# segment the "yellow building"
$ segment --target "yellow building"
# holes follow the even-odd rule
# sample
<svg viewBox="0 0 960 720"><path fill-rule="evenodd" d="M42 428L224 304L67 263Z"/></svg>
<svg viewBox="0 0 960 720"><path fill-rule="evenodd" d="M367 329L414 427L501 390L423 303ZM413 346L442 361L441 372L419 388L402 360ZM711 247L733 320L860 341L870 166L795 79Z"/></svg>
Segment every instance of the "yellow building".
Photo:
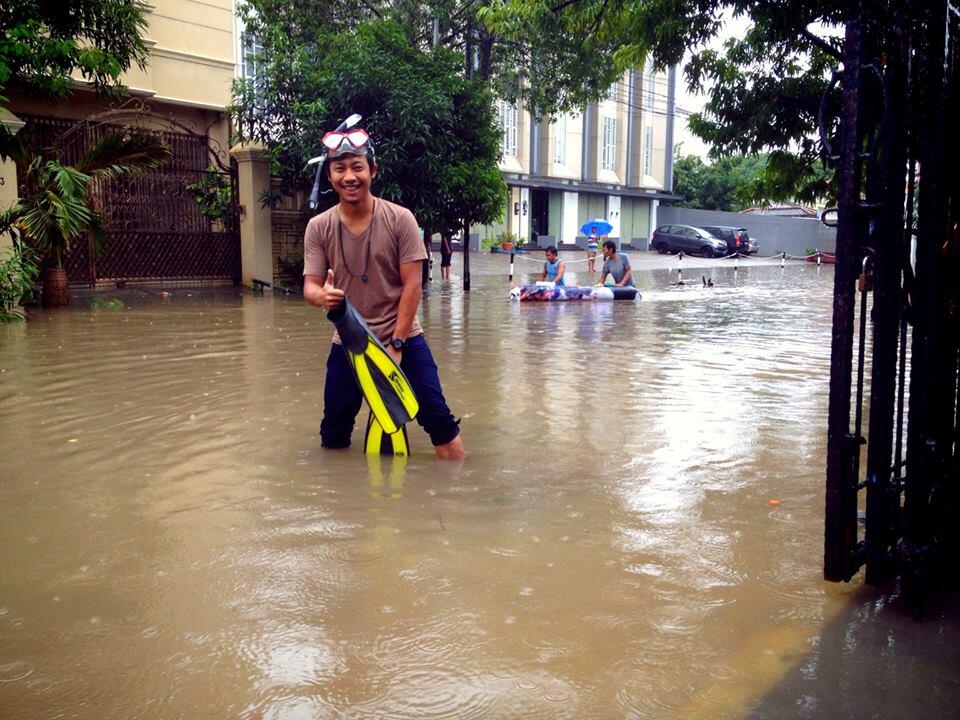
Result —
<svg viewBox="0 0 960 720"><path fill-rule="evenodd" d="M672 198L673 128L674 124L676 72L655 73L649 66L645 72L629 72L610 88L606 96L578 113L569 113L535 122L525 109L499 101L502 158L500 168L509 189L504 224L479 228L482 237L507 231L527 240L536 238L540 245L586 245L578 229L587 219L604 218L614 227L608 237L644 249L655 226L658 201Z"/></svg>
<svg viewBox="0 0 960 720"><path fill-rule="evenodd" d="M148 25L145 35L149 56L144 71L135 66L123 74L120 81L128 88L131 97L145 102L153 113L170 117L199 133L206 134L225 145L228 140L228 127L224 112L231 99L231 84L237 73L239 46L233 0L156 0L156 4L141 2ZM8 107L14 114L79 120L108 111L112 107L89 92L81 76L76 73L77 91L72 97L61 100L36 99L12 93Z"/></svg>
<svg viewBox="0 0 960 720"><path fill-rule="evenodd" d="M225 188L235 181L229 154L230 123L225 111L231 100L231 84L243 67L234 0L159 0L141 3L147 25L144 35L150 52L144 69L134 66L120 77L129 94L127 100L113 103L97 97L79 73L75 74L76 88L72 96L62 99L39 98L8 91L8 123L25 123L20 132L35 150L54 150L67 162L74 160L97 135L110 127L137 126L159 132L174 151L171 164L140 179L116 181L94 200L106 215L114 236L103 256L95 259L87 247L71 254L67 267L71 280L93 282L124 278L150 279L238 277L239 261L236 232L200 212L195 198L184 188L203 179L205 169L212 168L221 173ZM216 252L198 250L213 246Z"/></svg>

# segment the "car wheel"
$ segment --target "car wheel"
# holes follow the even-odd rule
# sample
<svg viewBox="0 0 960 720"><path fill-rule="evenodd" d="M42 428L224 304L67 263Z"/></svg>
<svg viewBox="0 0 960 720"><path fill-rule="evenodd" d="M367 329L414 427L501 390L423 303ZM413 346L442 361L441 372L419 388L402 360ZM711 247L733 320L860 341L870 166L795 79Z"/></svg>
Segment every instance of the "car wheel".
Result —
<svg viewBox="0 0 960 720"><path fill-rule="evenodd" d="M656 251L660 254L669 254L669 246L665 243L660 242L655 247Z"/></svg>
<svg viewBox="0 0 960 720"><path fill-rule="evenodd" d="M702 246L700 253L701 257L706 258L710 258L714 256L714 250L709 246Z"/></svg>

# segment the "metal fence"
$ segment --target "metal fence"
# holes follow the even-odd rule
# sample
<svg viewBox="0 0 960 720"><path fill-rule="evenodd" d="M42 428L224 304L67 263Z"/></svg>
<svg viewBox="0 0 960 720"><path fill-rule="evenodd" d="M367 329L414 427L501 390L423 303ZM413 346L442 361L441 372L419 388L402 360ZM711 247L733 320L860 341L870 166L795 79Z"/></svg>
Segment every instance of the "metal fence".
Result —
<svg viewBox="0 0 960 720"><path fill-rule="evenodd" d="M848 580L863 567L867 584L882 584L899 574L903 588L919 607L934 577L955 574L960 534L960 471L958 467L958 367L960 363L960 281L960 189L955 168L960 157L960 137L952 130L960 109L960 11L952 2L913 3L897 0L886 5L852 3L844 44L839 141L827 152L837 164L839 193L827 456L824 576L832 581Z"/></svg>

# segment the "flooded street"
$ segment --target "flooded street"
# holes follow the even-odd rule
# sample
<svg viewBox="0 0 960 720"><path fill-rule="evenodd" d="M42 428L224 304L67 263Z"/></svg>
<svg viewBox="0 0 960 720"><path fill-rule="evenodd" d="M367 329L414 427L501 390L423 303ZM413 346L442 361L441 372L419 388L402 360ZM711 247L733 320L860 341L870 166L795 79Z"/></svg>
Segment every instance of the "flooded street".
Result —
<svg viewBox="0 0 960 720"><path fill-rule="evenodd" d="M894 586L880 589L821 581L833 267L800 263L685 266L686 286L676 288L676 262L634 254L641 302L510 303L504 256L473 255L472 293L462 295L458 256L452 286L441 289L439 269L420 316L470 456L463 466L435 461L426 433L411 425L411 459L367 459L360 451L365 407L350 451L322 451L317 434L331 324L298 298L258 297L233 288L123 291L124 307L90 307L90 297L77 296L67 312L35 312L30 323L0 328L0 718L271 718L934 718L960 715L960 637L955 609L935 600L925 621L914 621ZM701 288L701 273L717 285Z"/></svg>

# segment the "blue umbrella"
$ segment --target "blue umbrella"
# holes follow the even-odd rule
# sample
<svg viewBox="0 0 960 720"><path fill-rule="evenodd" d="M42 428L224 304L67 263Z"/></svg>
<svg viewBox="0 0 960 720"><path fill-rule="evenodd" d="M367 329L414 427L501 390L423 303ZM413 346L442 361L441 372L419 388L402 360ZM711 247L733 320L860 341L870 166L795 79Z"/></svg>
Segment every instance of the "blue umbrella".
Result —
<svg viewBox="0 0 960 720"><path fill-rule="evenodd" d="M592 228L596 228L596 234L599 236L608 234L612 231L613 227L608 221L601 219L592 219L587 221L580 227L580 232L585 235L589 235Z"/></svg>

